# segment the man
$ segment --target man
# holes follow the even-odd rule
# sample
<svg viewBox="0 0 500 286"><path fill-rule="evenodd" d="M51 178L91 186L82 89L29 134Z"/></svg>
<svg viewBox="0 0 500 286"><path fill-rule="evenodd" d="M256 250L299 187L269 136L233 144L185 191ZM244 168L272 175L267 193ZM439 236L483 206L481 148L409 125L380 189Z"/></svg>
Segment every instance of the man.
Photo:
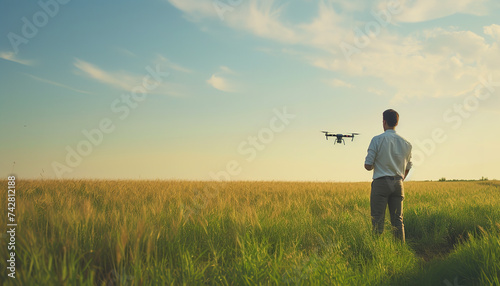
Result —
<svg viewBox="0 0 500 286"><path fill-rule="evenodd" d="M365 161L365 168L369 171L374 170L373 175L373 181L371 185L371 191L370 202L372 222L374 231L379 234L383 233L385 215L387 204L389 207L390 217L395 237L404 242L405 238L403 219L403 209L404 191L403 182L412 166L411 159L411 151L412 147L410 143L402 137L397 134L395 130L399 120L399 114L391 108L383 112L383 123L384 133L374 137L371 141Z"/></svg>

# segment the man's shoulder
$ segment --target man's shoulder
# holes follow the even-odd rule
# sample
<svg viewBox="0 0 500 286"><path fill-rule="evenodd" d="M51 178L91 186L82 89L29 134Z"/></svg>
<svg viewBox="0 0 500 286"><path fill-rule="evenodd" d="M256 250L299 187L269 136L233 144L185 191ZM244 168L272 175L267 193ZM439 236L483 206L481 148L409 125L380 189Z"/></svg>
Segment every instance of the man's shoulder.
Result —
<svg viewBox="0 0 500 286"><path fill-rule="evenodd" d="M372 141L381 142L379 141L384 141L384 139L389 138L390 138L396 133L384 132L380 134L373 137L372 140Z"/></svg>
<svg viewBox="0 0 500 286"><path fill-rule="evenodd" d="M388 140L393 140L395 139L411 146L411 143L405 138L398 133L394 131L392 132L385 132L378 135L374 136L372 140L378 141L388 138Z"/></svg>
<svg viewBox="0 0 500 286"><path fill-rule="evenodd" d="M388 135L386 134L388 133L383 132L385 133L382 133L373 137L372 140L377 140L382 138Z"/></svg>
<svg viewBox="0 0 500 286"><path fill-rule="evenodd" d="M383 139L384 135L384 133L377 135L372 138L371 143L371 144L375 144L379 142Z"/></svg>
<svg viewBox="0 0 500 286"><path fill-rule="evenodd" d="M399 134L398 133L394 133L397 138L403 142L411 147L412 146L410 142L405 138Z"/></svg>
<svg viewBox="0 0 500 286"><path fill-rule="evenodd" d="M373 141L378 142L383 140L387 138L390 138L387 140L391 140L396 139L401 141L410 146L411 146L411 143L409 141L399 134L395 132L384 132L380 134L373 137L372 140Z"/></svg>

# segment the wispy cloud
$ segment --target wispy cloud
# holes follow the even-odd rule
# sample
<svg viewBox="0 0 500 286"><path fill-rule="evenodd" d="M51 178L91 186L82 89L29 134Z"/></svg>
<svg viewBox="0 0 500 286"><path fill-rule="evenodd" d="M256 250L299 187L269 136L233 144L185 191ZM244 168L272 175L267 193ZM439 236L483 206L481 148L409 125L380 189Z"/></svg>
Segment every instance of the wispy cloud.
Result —
<svg viewBox="0 0 500 286"><path fill-rule="evenodd" d="M230 74L235 74L235 72L233 70L226 66L221 66L220 69L224 72Z"/></svg>
<svg viewBox="0 0 500 286"><path fill-rule="evenodd" d="M86 94L93 94L91 92L74 88L70 86L57 82L42 78L29 74L25 73L24 74L38 81L52 85L60 87L74 91L79 93Z"/></svg>
<svg viewBox="0 0 500 286"><path fill-rule="evenodd" d="M355 11L361 11L367 7L369 2L357 1L334 0L333 0L329 0L334 3L335 3L340 6L340 8L344 11L352 12Z"/></svg>
<svg viewBox="0 0 500 286"><path fill-rule="evenodd" d="M305 45L314 47L323 50L335 53L338 49L339 44L351 35L351 29L344 27L346 19L342 14L335 10L331 3L327 3L320 1L318 8L318 15L309 23L302 24L298 27L301 32L302 38L301 42Z"/></svg>
<svg viewBox="0 0 500 286"><path fill-rule="evenodd" d="M282 12L285 6L276 6L274 0L269 0L265 1L250 1L248 10L241 9L243 15L237 17L235 12L233 17L227 17L233 26L239 23L243 23L243 28L249 30L254 34L261 37L273 39L284 42L292 43L298 40L297 36L294 30L280 21Z"/></svg>
<svg viewBox="0 0 500 286"><path fill-rule="evenodd" d="M370 87L371 88L367 88L366 90L367 92L375 94L381 96L385 93L383 90L378 89Z"/></svg>
<svg viewBox="0 0 500 286"><path fill-rule="evenodd" d="M219 72L212 74L212 76L206 81L209 85L218 90L226 92L237 92L238 90L235 83L229 80L228 76L234 75L233 76L237 73L236 72L226 66L220 66L219 68Z"/></svg>
<svg viewBox="0 0 500 286"><path fill-rule="evenodd" d="M395 97L440 97L459 96L473 88L477 82L477 77L484 74L500 72L500 68L496 63L500 62L500 49L498 45L490 45L485 41L484 36L470 31L460 31L440 29L433 29L420 34L415 34L404 38L400 38L396 41L382 37L379 42L373 42L372 46L353 58L351 62L340 60L336 56L324 57L322 62L324 68L334 71L341 71L354 77L365 77L378 78L390 87L395 88Z"/></svg>
<svg viewBox="0 0 500 286"><path fill-rule="evenodd" d="M0 58L6 60L24 65L29 66L30 66L34 65L34 61L30 60L27 60L18 58L14 52L5 52L1 51L0 54Z"/></svg>
<svg viewBox="0 0 500 286"><path fill-rule="evenodd" d="M338 79L334 78L336 79L328 80L327 79L326 83L333 87L340 87L351 88L355 87L353 85L342 80Z"/></svg>
<svg viewBox="0 0 500 286"><path fill-rule="evenodd" d="M431 0L421 0L417 1L411 0L400 0L399 2L403 8L401 13L394 15L394 20L398 22L422 22L441 18L459 13L475 15L478 16L483 15L487 15L491 6L496 5L494 0L443 0L439 1ZM387 5L387 1L380 0L379 3L379 8L383 8L383 6Z"/></svg>
<svg viewBox="0 0 500 286"><path fill-rule="evenodd" d="M318 1L317 15L308 20L295 23L283 18L286 6L276 5L276 1L248 0L224 15L224 23L232 29L243 30L261 38L266 38L284 45L281 52L319 68L341 73L346 80L378 79L399 98L457 96L473 88L479 75L500 72L500 47L497 43L491 44L484 38L492 38L498 42L500 38L500 26L495 24L485 27L482 34L456 28L443 27L403 35L400 30L381 28L378 34L370 37L369 43L361 48L348 60L340 47L341 42L354 45L359 38L355 25L368 21L377 22L371 12L386 10L388 1L381 0L353 6L339 5L337 0ZM401 0L400 13L390 15L392 22L423 22L456 14L485 15L491 12L489 8L500 4L495 0L445 0L441 1L425 0L412 1ZM212 1L184 0L168 0L176 7L188 15L196 14L198 19L209 18L218 18L217 13L207 5ZM215 73L207 82L220 90L228 89L227 74L223 75ZM365 11L371 18L361 20L351 13L340 13L344 11ZM330 85L349 87L348 82L330 81ZM291 49L299 51L295 53L287 53Z"/></svg>
<svg viewBox="0 0 500 286"><path fill-rule="evenodd" d="M193 71L189 69L178 64L174 63L162 55L159 55L158 54L156 63L160 64L174 70L185 73L192 73Z"/></svg>
<svg viewBox="0 0 500 286"><path fill-rule="evenodd" d="M121 47L117 47L116 50L120 53L128 57L137 57L137 55L133 52L125 48Z"/></svg>
<svg viewBox="0 0 500 286"><path fill-rule="evenodd" d="M184 12L187 17L191 20L199 20L203 18L211 16L212 17L216 17L217 13L215 9L212 1L188 0L169 0L167 1L178 9Z"/></svg>
<svg viewBox="0 0 500 286"><path fill-rule="evenodd" d="M108 72L101 69L95 65L79 59L75 59L74 65L78 70L82 71L85 75L90 77L98 81L109 85L119 89L125 90L129 90L140 83L140 79L133 75L122 72Z"/></svg>
<svg viewBox="0 0 500 286"><path fill-rule="evenodd" d="M234 89L228 81L227 79L217 75L213 74L210 79L209 78L206 82L213 87L221 91L228 92L232 92L236 91Z"/></svg>
<svg viewBox="0 0 500 286"><path fill-rule="evenodd" d="M491 24L493 25L483 27L483 30L485 34L490 36L496 41L500 43L500 25L495 24Z"/></svg>
<svg viewBox="0 0 500 286"><path fill-rule="evenodd" d="M79 59L75 59L74 65L82 75L89 77L99 82L123 91L130 91L134 88L143 84L144 76L124 71L106 71L96 65ZM181 84L162 81L157 87L150 91L150 93L155 94L174 96L182 96L186 94L186 88Z"/></svg>
<svg viewBox="0 0 500 286"><path fill-rule="evenodd" d="M285 5L277 5L275 0L251 0L243 2L235 7L227 6L231 8L224 15L224 23L233 28L248 31L257 36L290 43L297 40L294 30L281 22L280 18ZM219 15L213 1L187 0L167 0L171 5L184 12L184 14L189 20L200 21L206 18L219 19Z"/></svg>

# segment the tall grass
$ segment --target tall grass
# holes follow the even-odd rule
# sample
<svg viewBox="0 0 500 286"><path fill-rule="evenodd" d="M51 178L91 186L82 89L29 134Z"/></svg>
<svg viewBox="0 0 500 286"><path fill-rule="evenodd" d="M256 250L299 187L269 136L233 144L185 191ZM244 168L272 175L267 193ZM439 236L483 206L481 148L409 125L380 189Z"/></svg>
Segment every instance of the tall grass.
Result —
<svg viewBox="0 0 500 286"><path fill-rule="evenodd" d="M214 182L160 181L21 181L17 181L17 279L6 277L6 259L2 258L0 278L4 285L197 285L201 284L228 285L449 285L483 285L498 284L500 273L500 183L496 181L476 182L409 182L405 184L405 223L407 243L401 244L392 238L389 225L381 237L372 234L369 213L369 183ZM7 247L2 243L0 257L8 257ZM7 203L2 203L0 208L5 215ZM5 224L0 228L5 233Z"/></svg>

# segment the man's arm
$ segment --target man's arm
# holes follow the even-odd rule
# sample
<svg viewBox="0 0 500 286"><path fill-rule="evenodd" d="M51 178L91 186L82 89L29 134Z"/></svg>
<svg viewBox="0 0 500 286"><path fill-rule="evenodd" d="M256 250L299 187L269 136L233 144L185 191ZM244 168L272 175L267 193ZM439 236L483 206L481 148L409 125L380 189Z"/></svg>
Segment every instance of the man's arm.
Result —
<svg viewBox="0 0 500 286"><path fill-rule="evenodd" d="M366 170L370 171L374 169L374 165L376 154L376 142L373 137L368 148L367 157L366 155L364 166Z"/></svg>
<svg viewBox="0 0 500 286"><path fill-rule="evenodd" d="M411 151L412 147L410 143L409 146L410 144L410 148L407 158L407 163L405 172L404 176L403 181L405 180L409 172L413 165L412 161L411 163L412 154L411 156Z"/></svg>

